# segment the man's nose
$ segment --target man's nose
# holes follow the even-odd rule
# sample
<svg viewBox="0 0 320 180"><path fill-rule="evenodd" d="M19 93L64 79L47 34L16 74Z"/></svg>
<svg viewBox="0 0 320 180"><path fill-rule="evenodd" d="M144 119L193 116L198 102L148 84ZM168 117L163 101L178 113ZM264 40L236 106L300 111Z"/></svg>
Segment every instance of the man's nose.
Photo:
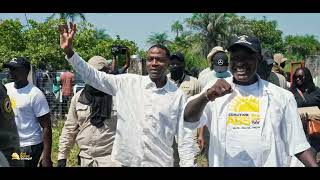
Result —
<svg viewBox="0 0 320 180"><path fill-rule="evenodd" d="M247 64L243 61L239 61L237 62L236 63L237 66L243 66Z"/></svg>
<svg viewBox="0 0 320 180"><path fill-rule="evenodd" d="M155 58L153 58L151 62L152 65L158 65L158 60Z"/></svg>

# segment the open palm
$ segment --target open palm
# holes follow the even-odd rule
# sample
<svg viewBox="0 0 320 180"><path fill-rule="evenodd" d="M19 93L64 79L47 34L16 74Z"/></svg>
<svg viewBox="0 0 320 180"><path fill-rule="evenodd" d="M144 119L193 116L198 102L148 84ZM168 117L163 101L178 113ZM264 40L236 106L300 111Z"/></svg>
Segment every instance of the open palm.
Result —
<svg viewBox="0 0 320 180"><path fill-rule="evenodd" d="M77 27L76 29L76 24L74 24L70 22L70 29L69 29L67 24L61 25L59 26L60 38L60 47L64 50L70 50L72 49L72 45L75 33L76 33Z"/></svg>

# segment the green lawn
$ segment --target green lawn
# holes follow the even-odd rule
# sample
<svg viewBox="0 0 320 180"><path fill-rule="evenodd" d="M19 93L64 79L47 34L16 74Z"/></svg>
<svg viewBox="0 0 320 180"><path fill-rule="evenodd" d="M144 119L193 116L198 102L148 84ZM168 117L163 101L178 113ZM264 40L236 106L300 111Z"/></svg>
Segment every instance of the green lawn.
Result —
<svg viewBox="0 0 320 180"><path fill-rule="evenodd" d="M201 154L197 156L197 161L196 159L198 166L199 167L208 167L208 162L207 158L205 154Z"/></svg>
<svg viewBox="0 0 320 180"><path fill-rule="evenodd" d="M53 166L56 167L57 163L58 151L59 145L59 139L62 129L64 125L64 121L62 120L60 120L53 124L52 133L52 137L53 141L52 146L52 155L51 155L53 163ZM78 167L77 162L77 155L79 151L79 149L77 145L75 145L70 152L67 164L68 167Z"/></svg>
<svg viewBox="0 0 320 180"><path fill-rule="evenodd" d="M53 142L52 145L52 156L53 166L56 167L57 163L58 150L59 146L59 138L61 134L63 126L64 126L64 122L63 120L59 120L54 123L53 122L52 135ZM68 167L78 167L77 162L77 154L79 153L79 149L77 145L75 145L71 151L69 155L68 161L67 164ZM200 154L197 158L197 162L199 167L207 167L207 159L205 155L204 154Z"/></svg>

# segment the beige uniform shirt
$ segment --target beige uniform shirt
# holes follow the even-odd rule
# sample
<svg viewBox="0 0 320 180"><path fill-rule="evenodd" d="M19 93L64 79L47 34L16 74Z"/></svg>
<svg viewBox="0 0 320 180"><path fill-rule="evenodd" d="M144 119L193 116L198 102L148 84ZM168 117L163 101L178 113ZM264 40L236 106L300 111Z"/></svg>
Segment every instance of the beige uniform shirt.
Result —
<svg viewBox="0 0 320 180"><path fill-rule="evenodd" d="M170 74L168 74L169 79L173 82L184 92L187 97L188 98L201 92L201 89L199 81L195 78L191 76L185 74L185 76L182 82L180 83L179 81L175 81L170 78Z"/></svg>
<svg viewBox="0 0 320 180"><path fill-rule="evenodd" d="M91 112L90 106L82 104L78 100L82 91L82 90L74 95L71 101L70 108L68 114L68 116L62 131L59 142L59 150L58 159L67 159L69 152L71 148L74 144L76 142L80 149L80 154L78 155L82 158L91 159L104 159L100 157L109 156L111 153L115 135L115 131L117 122L115 107L112 112L111 118L104 121L104 126L100 128L93 126L88 118Z"/></svg>
<svg viewBox="0 0 320 180"><path fill-rule="evenodd" d="M168 78L173 82L184 92L187 97L188 98L195 95L200 93L201 91L201 87L199 81L195 78L191 76L185 74L182 80L182 82L176 81L175 82L172 78L171 80L171 74L168 74ZM197 144L197 140L199 131L195 130L194 130L192 134L192 137L189 137L193 139L194 147L194 156L196 156L200 151L200 150Z"/></svg>
<svg viewBox="0 0 320 180"><path fill-rule="evenodd" d="M268 76L268 81L276 85L285 89L289 89L288 85L287 87L287 82L284 76L280 74L273 72L272 71L269 77Z"/></svg>

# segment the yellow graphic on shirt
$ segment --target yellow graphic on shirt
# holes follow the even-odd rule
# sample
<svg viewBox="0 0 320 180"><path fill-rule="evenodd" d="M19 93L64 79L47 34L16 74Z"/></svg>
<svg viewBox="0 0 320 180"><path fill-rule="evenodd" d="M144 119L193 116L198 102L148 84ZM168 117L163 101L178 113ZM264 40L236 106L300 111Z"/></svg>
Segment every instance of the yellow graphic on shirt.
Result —
<svg viewBox="0 0 320 180"><path fill-rule="evenodd" d="M10 98L12 110L13 109L17 108L16 107L16 100L12 98Z"/></svg>
<svg viewBox="0 0 320 180"><path fill-rule="evenodd" d="M11 158L12 156L12 160L32 160L32 159L31 155L27 155L27 153L25 152L21 152L20 155L20 157L18 153L14 152L13 154L12 152Z"/></svg>
<svg viewBox="0 0 320 180"><path fill-rule="evenodd" d="M20 160L20 158L18 154L19 153L14 153L11 155L13 161L14 160Z"/></svg>
<svg viewBox="0 0 320 180"><path fill-rule="evenodd" d="M229 108L229 112L227 121L227 125L233 125L234 127L238 126L247 127L254 127L259 126L260 121L259 106L259 102L258 98L255 97L250 95L249 97L238 96L231 102Z"/></svg>

